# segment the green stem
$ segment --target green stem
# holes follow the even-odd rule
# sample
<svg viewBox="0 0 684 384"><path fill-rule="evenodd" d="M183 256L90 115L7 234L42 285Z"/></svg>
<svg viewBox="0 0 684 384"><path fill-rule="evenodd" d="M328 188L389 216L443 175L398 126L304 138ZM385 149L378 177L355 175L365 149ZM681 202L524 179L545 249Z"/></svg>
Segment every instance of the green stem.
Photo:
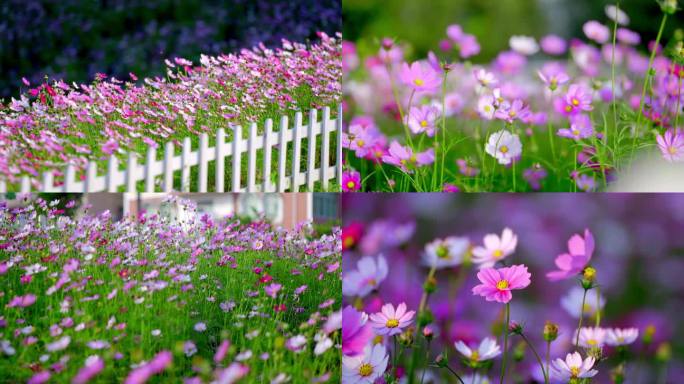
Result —
<svg viewBox="0 0 684 384"><path fill-rule="evenodd" d="M600 326L601 318L600 296L600 289L597 285L596 288L596 303L597 307L596 314L596 318L595 327L599 327Z"/></svg>
<svg viewBox="0 0 684 384"><path fill-rule="evenodd" d="M579 322L576 338L575 344L575 348L578 348L579 342L579 338L580 330L582 327L583 316L586 299L587 291L589 291L585 288L584 290L581 308L580 307Z"/></svg>
<svg viewBox="0 0 684 384"><path fill-rule="evenodd" d="M414 383L414 378L415 366L417 362L418 358L418 348L413 348L411 359L411 363L409 367L408 375L409 383ZM424 288L421 298L416 318L419 322L421 318L422 318L422 314L426 307L429 296L428 292ZM436 266L432 266L430 270L426 279L426 283L427 282L433 279L436 272ZM415 334L417 335L421 334L421 327L418 321Z"/></svg>
<svg viewBox="0 0 684 384"><path fill-rule="evenodd" d="M550 353L551 341L547 341L546 358L546 369L547 375L549 374L550 358ZM547 378L548 380L548 375Z"/></svg>
<svg viewBox="0 0 684 384"><path fill-rule="evenodd" d="M429 365L430 356L430 342L428 339L427 344L426 361L427 361ZM428 368L424 369L421 375L421 377L420 384L423 384L426 371L428 370L426 369Z"/></svg>
<svg viewBox="0 0 684 384"><path fill-rule="evenodd" d="M653 64L658 45L662 35L667 18L667 14L664 12L661 22L659 30L650 56L648 68L646 72L646 76L644 80L640 102L639 111L637 118L637 122L633 138L632 147L632 157L634 152L636 144L636 138L640 127L644 104L647 86L650 81L651 75L651 71Z"/></svg>
<svg viewBox="0 0 684 384"><path fill-rule="evenodd" d="M396 372L398 361L397 341L397 337L395 334L393 337L393 351L394 353L392 366L391 377L394 378L396 377Z"/></svg>
<svg viewBox="0 0 684 384"><path fill-rule="evenodd" d="M533 352L542 370L542 372L544 376L545 384L549 384L548 372L545 368L539 355L534 347L527 337L521 332L520 335L530 348Z"/></svg>
<svg viewBox="0 0 684 384"><path fill-rule="evenodd" d="M443 84L442 105L442 141L441 141L444 148L441 148L442 150L440 177L438 187L442 188L441 187L444 183L444 167L446 155L446 132L445 134L446 126L446 99L447 81L448 73L445 69Z"/></svg>
<svg viewBox="0 0 684 384"><path fill-rule="evenodd" d="M516 190L516 162L514 158L512 161L512 169L513 187L513 192L517 191Z"/></svg>
<svg viewBox="0 0 684 384"><path fill-rule="evenodd" d="M508 349L508 330L510 318L510 303L506 303L505 310L505 322L503 330L504 338L504 344L503 357L501 373L500 378L500 384L504 383L506 365Z"/></svg>
<svg viewBox="0 0 684 384"><path fill-rule="evenodd" d="M412 142L411 135L408 124L409 118L410 120L411 107L414 95L415 95L415 90L412 90L409 100L405 116L405 120L402 122L404 126L407 140L407 144L412 148L412 150L416 151L419 149L417 148L413 148L413 144Z"/></svg>
<svg viewBox="0 0 684 384"><path fill-rule="evenodd" d="M458 379L461 384L465 384L464 382L458 374L457 374L448 364L444 366Z"/></svg>

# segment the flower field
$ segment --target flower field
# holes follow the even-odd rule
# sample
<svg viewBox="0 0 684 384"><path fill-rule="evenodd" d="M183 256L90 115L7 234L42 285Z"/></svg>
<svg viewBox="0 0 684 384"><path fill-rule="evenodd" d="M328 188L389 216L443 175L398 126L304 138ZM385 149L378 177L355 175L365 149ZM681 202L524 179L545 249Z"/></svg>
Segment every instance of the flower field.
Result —
<svg viewBox="0 0 684 384"><path fill-rule="evenodd" d="M215 220L206 215L180 222L149 214L114 222L108 213L74 219L65 214L62 202L38 200L13 209L2 203L0 214L0 366L3 381L32 383L143 382L225 383L244 382L299 383L339 381L341 312L340 307L340 230L335 228L330 235L317 236L304 224L289 232L259 221L245 224L235 220Z"/></svg>
<svg viewBox="0 0 684 384"><path fill-rule="evenodd" d="M269 49L262 45L238 53L215 56L202 55L198 64L179 57L166 60L167 75L141 79L131 72L125 80L100 74L89 84L70 83L62 80L33 84L25 80L26 91L20 97L0 106L0 176L15 187L21 175L27 175L37 179L42 171L55 169L58 182L65 164L74 164L82 177L87 161L101 162L101 169L110 155L119 156L123 165L125 152L134 152L143 155L148 147L160 147L171 140L180 153L182 138L191 137L196 148L199 133L214 133L220 128L226 128L228 140L232 139L230 125L256 123L262 128L265 120L270 118L278 122L283 115L292 117L297 110L306 114L309 109L335 105L339 100L341 85L340 36L332 37L319 32L319 41L309 45L284 40L281 48Z"/></svg>
<svg viewBox="0 0 684 384"><path fill-rule="evenodd" d="M539 383L578 384L601 383L678 383L684 372L680 306L682 285L677 277L684 271L684 240L678 235L684 228L684 203L678 195L616 194L592 195L545 194L532 196L489 194L476 197L445 194L348 194L343 197L343 274L342 383Z"/></svg>
<svg viewBox="0 0 684 384"><path fill-rule="evenodd" d="M347 127L344 139L346 166L342 184L346 191L467 191L593 191L609 189L614 181L630 171L637 160L654 158L656 171L681 169L684 158L684 133L680 125L683 104L684 53L681 33L665 36L662 31L667 23L677 24L677 2L659 1L662 11L656 25L658 36L650 42L629 28L630 16L614 5L606 6L603 19L586 21L582 28L583 34L569 39L550 33L539 38L519 35L510 36L509 48L500 52L489 63L478 60L482 42L464 27L455 23L447 27L442 36L430 36L433 49L425 55L415 55L411 43L382 36L343 42L344 98Z"/></svg>

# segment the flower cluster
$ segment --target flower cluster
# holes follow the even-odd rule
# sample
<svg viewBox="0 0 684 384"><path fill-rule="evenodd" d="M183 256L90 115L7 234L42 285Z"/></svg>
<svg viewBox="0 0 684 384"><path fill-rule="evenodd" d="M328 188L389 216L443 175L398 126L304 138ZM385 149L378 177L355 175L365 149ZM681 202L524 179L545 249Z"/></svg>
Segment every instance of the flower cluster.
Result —
<svg viewBox="0 0 684 384"><path fill-rule="evenodd" d="M156 147L170 140L179 145L183 139L204 132L213 132L222 127L249 122L260 122L268 118L276 119L295 110L303 111L337 103L341 90L340 36L334 37L319 32L319 41L309 46L284 40L281 48L270 49L262 45L239 53L214 56L202 55L198 64L179 57L165 61L167 68L166 76L146 78L137 86L137 75L130 73L130 80L99 76L90 84L70 84L63 80L40 84L27 84L29 91L0 108L0 175L12 184L22 175L36 176L48 169L61 169L69 162L81 170L88 160L103 160L111 155L122 156L124 152L143 153L148 146Z"/></svg>
<svg viewBox="0 0 684 384"><path fill-rule="evenodd" d="M307 224L288 231L261 221L246 223L231 219L217 219L198 213L180 221L149 213L115 222L108 211L94 217L87 213L76 219L65 215L58 201L37 200L11 209L6 201L0 204L0 318L0 367L4 379L18 383L120 381L140 384L159 376L188 383L253 381L286 382L294 378L320 382L339 380L340 357L334 345L339 344L342 318L340 298L340 230L334 228L331 234L316 236ZM177 202L193 212L191 202Z"/></svg>
<svg viewBox="0 0 684 384"><path fill-rule="evenodd" d="M684 228L680 215L667 213L675 199L656 204L658 197L625 201L620 197L578 199L575 195L534 199L524 196L487 196L475 198L441 194L399 194L381 197L371 194L345 194L342 204L349 207L344 219L343 240L343 383L420 382L508 383L512 381L563 384L640 381L655 376L660 366L681 373L675 364L669 365L674 324L682 319L675 308L667 316L650 307L659 305L654 300L666 299L669 304L677 301L674 291L666 298L648 292L643 308L630 306L627 290L643 282L624 281L625 277L651 275L643 270L632 274L630 265L643 265L643 258L631 263L625 255L631 248L620 245L614 234L586 229L574 235L568 228L586 223L616 223L612 231L634 233L633 241L652 244L637 252L646 252L656 244L651 238L661 224L676 232ZM667 256L684 243L674 239L663 244L665 255L647 256L649 268L682 270L682 264ZM633 203L627 215L643 212L625 228L620 227L624 219L607 212L624 210L619 203ZM479 229L499 224L504 211L508 226L493 234ZM639 365L645 371L639 378L633 375ZM648 222L649 231L635 230Z"/></svg>
<svg viewBox="0 0 684 384"><path fill-rule="evenodd" d="M503 191L527 189L537 190L590 191L609 184L628 170L622 165L644 147L662 157L661 168L670 169L668 162L681 163L684 158L684 132L679 122L684 102L681 38L675 36L664 49L666 36L644 43L640 34L628 28L629 16L612 4L605 9L607 24L597 20L586 21L583 38L565 38L555 35L547 35L538 40L528 36L511 36L508 50L501 51L490 63L474 64L466 59L479 53L478 41L455 23L446 29L446 38L424 57L412 62L410 45L384 39L376 54L359 58L354 42L344 41L345 62L350 63L344 68L346 119L347 123L344 141L348 172L361 172L360 177L367 184L353 190L383 191ZM469 171L465 172L460 163L468 164Z"/></svg>

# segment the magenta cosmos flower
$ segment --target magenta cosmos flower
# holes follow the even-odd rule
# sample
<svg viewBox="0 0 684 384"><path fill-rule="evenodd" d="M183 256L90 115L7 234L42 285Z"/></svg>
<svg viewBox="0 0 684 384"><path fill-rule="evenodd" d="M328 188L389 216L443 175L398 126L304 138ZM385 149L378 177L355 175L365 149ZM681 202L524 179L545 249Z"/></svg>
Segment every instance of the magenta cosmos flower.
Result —
<svg viewBox="0 0 684 384"><path fill-rule="evenodd" d="M577 113L581 111L590 111L594 108L591 105L592 97L589 91L582 86L577 84L570 85L566 94L558 103L557 108L560 112L566 115L569 115Z"/></svg>
<svg viewBox="0 0 684 384"><path fill-rule="evenodd" d="M676 131L671 129L666 131L663 135L657 135L656 139L660 150L663 156L666 160L671 162L684 161L684 131Z"/></svg>
<svg viewBox="0 0 684 384"><path fill-rule="evenodd" d="M385 163L397 166L407 173L412 172L409 168L416 166L422 166L430 164L434 161L434 149L432 148L420 153L414 153L410 147L404 147L394 140L389 147L388 154L383 156L382 158Z"/></svg>
<svg viewBox="0 0 684 384"><path fill-rule="evenodd" d="M442 81L438 73L429 65L418 62L414 62L410 66L406 63L403 63L400 70L399 75L401 82L412 88L415 92L433 92L439 88Z"/></svg>
<svg viewBox="0 0 684 384"><path fill-rule="evenodd" d="M390 303L383 305L381 312L369 315L376 334L381 335L393 336L402 332L404 328L410 325L414 317L415 311L408 311L405 303L399 304L395 310L394 306Z"/></svg>
<svg viewBox="0 0 684 384"><path fill-rule="evenodd" d="M576 140L581 139L588 138L594 135L594 132L591 120L589 116L582 114L576 115L571 115L569 119L570 121L570 128L563 128L558 130L557 135L563 137L574 139Z"/></svg>
<svg viewBox="0 0 684 384"><path fill-rule="evenodd" d="M504 304L509 302L512 298L511 290L516 289L522 289L528 286L531 282L531 275L525 265L515 265L498 269L490 268L483 269L478 272L477 277L483 283L476 286L472 290L473 294L484 296L487 301L496 301Z"/></svg>
<svg viewBox="0 0 684 384"><path fill-rule="evenodd" d="M8 306L9 308L18 307L27 307L35 303L37 298L36 295L32 294L27 294L23 296L16 296L9 302Z"/></svg>
<svg viewBox="0 0 684 384"><path fill-rule="evenodd" d="M356 171L351 171L347 172L343 172L342 179L342 188L343 192L354 192L360 190L361 184L360 173Z"/></svg>
<svg viewBox="0 0 684 384"><path fill-rule="evenodd" d="M592 233L587 229L585 229L584 238L578 234L574 234L568 241L568 253L559 254L556 258L555 263L559 270L547 273L547 278L551 281L556 281L569 278L582 272L591 259L594 249L594 239Z"/></svg>
<svg viewBox="0 0 684 384"><path fill-rule="evenodd" d="M364 312L357 311L353 306L346 306L342 313L342 351L345 356L355 356L363 353L364 348L374 336L372 328L368 321L368 315Z"/></svg>

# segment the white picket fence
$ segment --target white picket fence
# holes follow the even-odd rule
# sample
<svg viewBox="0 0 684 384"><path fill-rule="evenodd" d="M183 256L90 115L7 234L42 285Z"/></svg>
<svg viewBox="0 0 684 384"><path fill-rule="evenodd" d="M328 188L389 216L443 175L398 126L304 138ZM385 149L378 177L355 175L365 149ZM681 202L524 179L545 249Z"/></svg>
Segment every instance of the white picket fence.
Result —
<svg viewBox="0 0 684 384"><path fill-rule="evenodd" d="M174 155L174 142L167 142L164 146L163 160L157 160L156 148L148 147L145 164L140 164L138 154L128 152L126 167L120 170L118 157L112 156L108 159L106 173L100 174L96 162L87 164L84 180L77 180L75 166L67 165L64 170L64 183L58 186L54 185L54 171L45 172L39 181L25 176L21 178L20 193L27 193L32 191L49 192L116 192L124 184L126 192L136 192L136 183L144 180L144 192L207 192L209 162L215 161L215 192L225 192L225 161L230 157L232 162L229 192L275 192L296 191L305 184L307 190L313 190L315 182L320 181L322 189L327 190L331 179L341 180L342 168L341 136L342 128L342 110L340 105L337 119L331 119L329 107L322 108L322 120L317 121L318 110L310 110L307 125L302 124L302 112L295 113L294 126L290 127L287 116L281 117L278 131L273 131L273 120L266 121L262 135L257 136L257 126L254 122L249 126L247 139L242 138L242 126L232 127L234 141L227 143L225 129L221 128L216 133L215 147L209 147L209 137L207 133L199 134L199 147L193 151L190 137L183 138L181 156ZM279 146L276 183L271 182L272 148ZM247 157L247 186L241 186L241 162L243 152ZM301 164L302 141L308 137L307 162L305 172ZM334 164L330 164L331 132L338 132L334 150L336 154ZM262 180L256 180L258 150L262 151ZM198 167L197 186L190 186L191 167ZM290 142L293 146L291 168L287 173L287 151ZM317 136L321 137L319 169L316 166ZM181 170L180 185L174 185L174 172ZM0 179L0 192L6 192L8 184ZM157 176L162 176L161 185L154 184Z"/></svg>

